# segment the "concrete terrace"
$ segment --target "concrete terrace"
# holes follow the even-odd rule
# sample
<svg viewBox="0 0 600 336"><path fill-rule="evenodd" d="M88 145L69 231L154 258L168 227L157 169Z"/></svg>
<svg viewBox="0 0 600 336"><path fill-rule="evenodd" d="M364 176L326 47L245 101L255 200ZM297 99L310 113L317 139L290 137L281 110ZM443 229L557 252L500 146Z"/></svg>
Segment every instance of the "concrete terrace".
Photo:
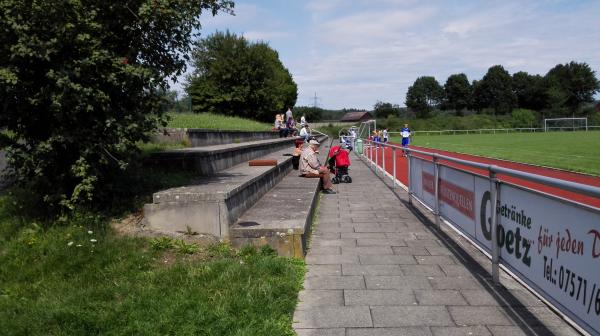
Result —
<svg viewBox="0 0 600 336"><path fill-rule="evenodd" d="M505 274L502 274L502 286L494 286L489 275L490 263L480 252L445 225L440 233L432 225L432 218L408 206L406 193L400 188L394 189L374 175L368 166L354 155L350 173L355 183L337 185L338 195L321 195L318 217L313 229L311 247L306 257L308 271L294 316L294 327L299 336L452 335L579 335L567 323L521 285Z"/></svg>

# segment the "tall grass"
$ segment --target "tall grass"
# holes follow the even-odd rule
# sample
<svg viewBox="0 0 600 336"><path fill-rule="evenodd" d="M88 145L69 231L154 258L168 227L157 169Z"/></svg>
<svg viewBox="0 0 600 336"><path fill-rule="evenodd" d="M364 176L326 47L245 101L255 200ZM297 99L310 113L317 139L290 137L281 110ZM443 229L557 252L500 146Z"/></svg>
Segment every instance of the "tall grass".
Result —
<svg viewBox="0 0 600 336"><path fill-rule="evenodd" d="M291 319L304 273L302 261L278 257L269 250L257 251L253 249L233 250L224 244L203 249L186 243L173 244L174 249L155 248L147 239L118 237L107 229L104 217L91 215L77 216L48 227L33 219L18 215L23 211L10 195L0 196L0 307L1 335L284 335L293 335Z"/></svg>
<svg viewBox="0 0 600 336"><path fill-rule="evenodd" d="M170 113L169 115L170 119L167 126L171 128L191 128L214 129L231 130L254 131L268 131L272 129L273 125L252 120L237 117L227 116L209 113L201 113L197 114L193 113Z"/></svg>

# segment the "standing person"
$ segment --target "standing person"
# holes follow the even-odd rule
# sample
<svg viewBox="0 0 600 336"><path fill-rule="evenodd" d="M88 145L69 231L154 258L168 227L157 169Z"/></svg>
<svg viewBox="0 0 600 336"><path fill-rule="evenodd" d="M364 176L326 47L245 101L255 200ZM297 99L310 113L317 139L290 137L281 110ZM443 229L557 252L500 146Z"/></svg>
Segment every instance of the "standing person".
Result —
<svg viewBox="0 0 600 336"><path fill-rule="evenodd" d="M302 115L300 122L301 125L303 126L307 124L306 120L305 115Z"/></svg>
<svg viewBox="0 0 600 336"><path fill-rule="evenodd" d="M409 144L410 140L411 132L408 126L408 124L404 124L404 128L401 129L402 143L401 143L403 148L407 148ZM406 156L406 152L405 150L405 154Z"/></svg>
<svg viewBox="0 0 600 336"><path fill-rule="evenodd" d="M286 124L289 123L290 119L294 118L293 117L291 107L288 107L288 109L285 114L285 120Z"/></svg>
<svg viewBox="0 0 600 336"><path fill-rule="evenodd" d="M387 143L389 139L389 136L387 126L385 129L384 127L383 134L383 143Z"/></svg>
<svg viewBox="0 0 600 336"><path fill-rule="evenodd" d="M309 141L309 146L303 150L300 159L300 170L303 177L310 178L320 178L322 183L323 193L328 194L336 194L336 192L332 189L333 185L331 181L330 172L328 168L320 164L317 154L320 144L317 140L314 139Z"/></svg>

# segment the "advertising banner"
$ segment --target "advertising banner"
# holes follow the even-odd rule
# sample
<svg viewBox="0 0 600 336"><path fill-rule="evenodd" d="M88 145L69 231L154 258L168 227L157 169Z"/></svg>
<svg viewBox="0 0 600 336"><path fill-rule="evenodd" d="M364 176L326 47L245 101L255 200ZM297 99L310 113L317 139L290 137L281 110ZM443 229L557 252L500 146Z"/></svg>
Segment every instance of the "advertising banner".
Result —
<svg viewBox="0 0 600 336"><path fill-rule="evenodd" d="M485 178L445 166L439 166L439 203L440 215L450 222L484 249L491 253L492 241L491 213L495 210L498 218L497 237L501 262L540 294L593 335L600 335L600 212L592 209L537 192L503 183L500 184L500 199L494 208L491 203L490 182ZM411 166L411 185L415 196L433 209L435 206L435 191L433 163L413 158Z"/></svg>
<svg viewBox="0 0 600 336"><path fill-rule="evenodd" d="M580 325L594 335L600 335L600 214L596 211L548 196L506 184L501 184L500 193L501 197L496 207L498 222L497 236L501 261L534 289ZM484 192L479 201L480 212L479 227L477 234L477 241L486 241L487 248L491 248L491 228L489 192Z"/></svg>
<svg viewBox="0 0 600 336"><path fill-rule="evenodd" d="M435 205L434 198L435 200L434 193L432 191L434 187L433 183L434 181L434 168L433 163L413 156L410 161L411 165L410 174L410 186L411 190L416 197L428 206L433 209ZM424 191L429 190L429 193Z"/></svg>

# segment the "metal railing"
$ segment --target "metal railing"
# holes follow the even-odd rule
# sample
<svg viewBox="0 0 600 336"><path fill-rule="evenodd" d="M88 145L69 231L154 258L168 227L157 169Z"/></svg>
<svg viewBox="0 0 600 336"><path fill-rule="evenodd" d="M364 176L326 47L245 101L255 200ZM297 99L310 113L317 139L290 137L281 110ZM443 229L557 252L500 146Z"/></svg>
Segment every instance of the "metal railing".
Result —
<svg viewBox="0 0 600 336"><path fill-rule="evenodd" d="M450 169L481 178L489 181L490 200L492 205L501 204L500 193L501 186L512 187L516 185L498 178L498 174L517 178L522 180L556 188L600 199L600 187L593 186L520 171L503 167L460 159L436 153L377 142L363 138L363 150L361 154L375 170L376 175L386 178L385 161L385 149L391 150L393 165L391 173L387 173L392 180L392 189L398 185L396 159L399 151L407 157L408 187L408 203L412 204L414 198L427 207L435 217L435 225L439 229L443 219L456 230L462 232L462 229L451 223L451 220L442 216L440 212L440 168ZM433 192L434 202L432 207L428 206L425 201L418 198L413 190L413 175L411 171L412 160L430 161L433 163ZM495 284L499 284L500 265L502 261L503 269L514 270L501 256L499 242L499 211L496 206L492 206L490 216L492 279ZM559 199L568 206L578 207L596 214L600 214L600 208L591 206L549 195L541 191L521 187L524 191L552 199ZM478 174L447 164L452 163L467 167L479 169L487 172L487 176ZM528 275L512 272L515 277L525 283L529 283ZM546 294L540 294L544 291L536 288L535 292L549 302L555 298ZM487 250L478 241L468 239L476 246L483 251ZM573 314L570 308L565 310L556 308L573 319ZM422 180L420 188L424 189ZM561 307L566 307L560 301ZM584 329L590 329L589 324ZM600 299L600 288L598 294ZM555 305L553 300L551 305Z"/></svg>
<svg viewBox="0 0 600 336"><path fill-rule="evenodd" d="M411 133L414 135L418 135L422 134L427 135L450 135L473 134L495 134L518 133L529 133L544 132L550 130L567 130L571 131L573 127L557 127L547 127L547 130L544 128L494 128L478 129L456 130L451 129L447 130L442 130L412 131ZM589 126L585 127L575 127L575 129L588 130L600 130L600 126ZM400 134L401 132L394 131L390 131L389 134Z"/></svg>
<svg viewBox="0 0 600 336"><path fill-rule="evenodd" d="M418 154L431 157L434 164L434 189L436 193L435 200L436 205L433 210L435 217L435 221L438 227L441 221L439 210L439 199L438 195L439 183L439 166L448 166L440 162L440 160L456 163L464 166L481 169L487 171L490 182L490 185L496 185L499 181L496 174L501 174L518 178L523 180L561 189L581 194L592 197L600 198L600 188L593 186L525 172L493 165L459 159L441 154L388 144L373 141L366 139L362 139L364 146L362 155L374 164L376 173L380 171L382 175L385 175L385 165L379 166L379 149L392 148L392 158L394 162L392 175L393 185L395 189L397 180L396 152L401 151L408 156ZM495 282L499 282L498 274L498 268L499 264L497 259L493 258L492 268L493 272L492 276ZM412 204L413 194L411 190L411 184L409 179L408 190L408 203ZM498 246L492 247L492 255L497 255ZM408 175L410 180L410 160L408 160ZM490 190L492 195L497 195L497 190ZM496 227L495 221L492 217L492 228ZM491 232L495 233L497 231L493 228ZM497 241L492 237L492 242ZM498 189L494 187L489 189Z"/></svg>

